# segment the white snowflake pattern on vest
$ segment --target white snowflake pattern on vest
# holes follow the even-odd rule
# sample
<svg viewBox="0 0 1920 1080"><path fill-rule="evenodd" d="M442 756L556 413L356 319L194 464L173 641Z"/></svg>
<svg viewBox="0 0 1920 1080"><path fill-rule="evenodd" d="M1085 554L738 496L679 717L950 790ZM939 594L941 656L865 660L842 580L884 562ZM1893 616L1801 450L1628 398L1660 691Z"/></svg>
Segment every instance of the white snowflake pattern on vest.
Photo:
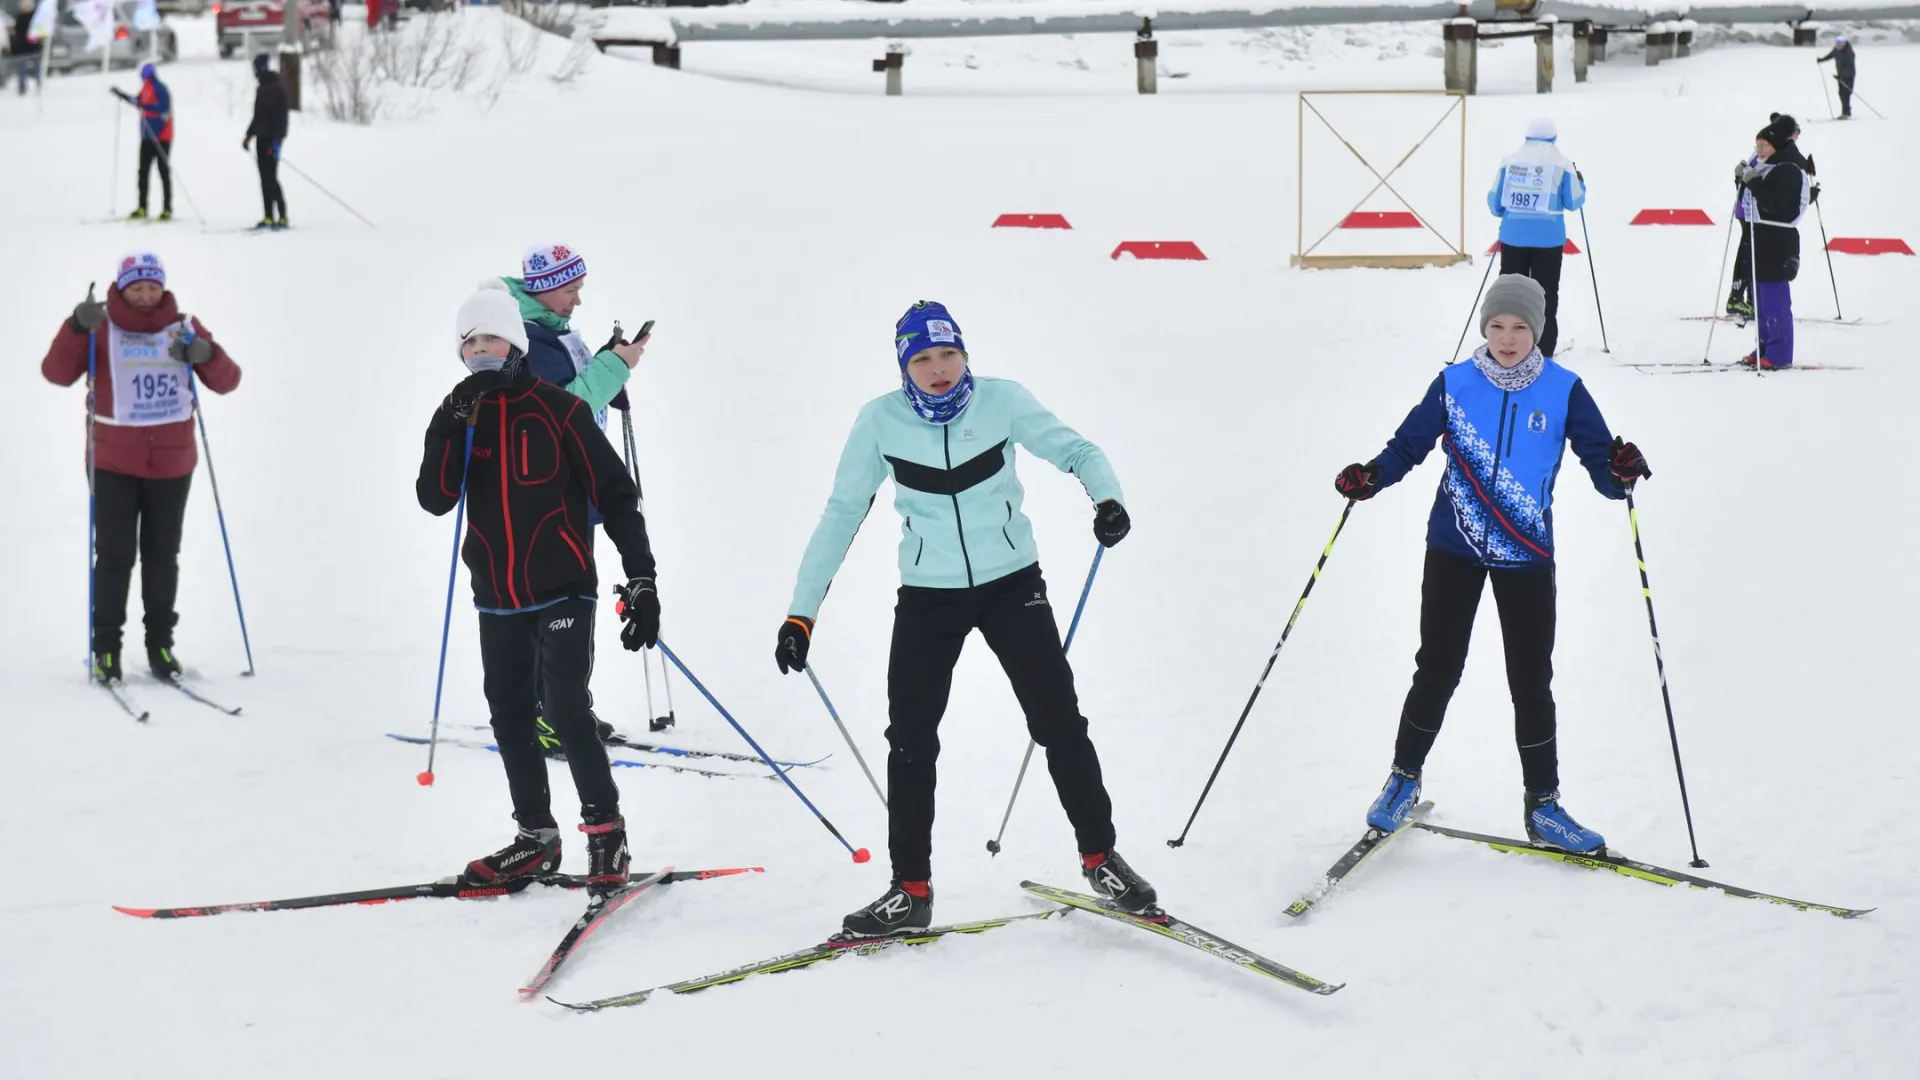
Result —
<svg viewBox="0 0 1920 1080"><path fill-rule="evenodd" d="M570 331L560 336L560 340L565 347L573 363L576 374L584 374L595 357L578 331ZM604 431L607 427L608 415L606 408L602 408L595 415L596 424Z"/></svg>
<svg viewBox="0 0 1920 1080"><path fill-rule="evenodd" d="M108 337L109 362L113 383L113 415L96 417L99 422L121 426L148 427L185 421L192 417L189 365L170 357L169 346L189 324L184 320L154 333L133 332L111 324Z"/></svg>

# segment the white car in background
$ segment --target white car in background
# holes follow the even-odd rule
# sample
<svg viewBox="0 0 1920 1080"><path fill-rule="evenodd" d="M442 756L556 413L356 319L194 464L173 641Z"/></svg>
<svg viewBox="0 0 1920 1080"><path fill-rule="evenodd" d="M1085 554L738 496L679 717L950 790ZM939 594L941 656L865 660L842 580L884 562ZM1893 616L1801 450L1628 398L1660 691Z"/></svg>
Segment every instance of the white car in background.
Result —
<svg viewBox="0 0 1920 1080"><path fill-rule="evenodd" d="M110 66L116 68L135 68L155 57L164 62L174 61L179 54L174 30L163 22L156 31L139 31L132 27L134 3L122 2L114 5L115 31L110 46ZM48 43L47 70L54 72L68 72L78 69L98 69L102 61L101 52L86 52L88 36L72 9L62 10L53 36Z"/></svg>

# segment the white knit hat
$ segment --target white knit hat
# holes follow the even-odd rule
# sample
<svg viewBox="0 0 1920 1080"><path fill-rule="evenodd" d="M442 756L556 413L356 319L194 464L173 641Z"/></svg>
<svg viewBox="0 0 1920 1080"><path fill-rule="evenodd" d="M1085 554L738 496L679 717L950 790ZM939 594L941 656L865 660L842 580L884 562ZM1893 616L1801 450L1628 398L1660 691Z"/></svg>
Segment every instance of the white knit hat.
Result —
<svg viewBox="0 0 1920 1080"><path fill-rule="evenodd" d="M1557 128L1552 118L1538 117L1529 122L1526 132L1526 137L1531 140L1552 141L1557 140Z"/></svg>
<svg viewBox="0 0 1920 1080"><path fill-rule="evenodd" d="M517 302L504 282L496 277L480 283L479 287L460 307L456 322L456 333L461 344L476 334L487 334L505 339L523 354L529 349L529 341Z"/></svg>

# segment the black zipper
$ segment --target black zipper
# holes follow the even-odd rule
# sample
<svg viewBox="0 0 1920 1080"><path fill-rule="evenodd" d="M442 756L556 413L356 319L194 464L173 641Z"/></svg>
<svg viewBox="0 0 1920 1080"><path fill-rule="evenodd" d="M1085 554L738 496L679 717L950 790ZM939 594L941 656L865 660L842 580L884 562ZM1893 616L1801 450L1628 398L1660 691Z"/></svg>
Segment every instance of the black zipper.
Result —
<svg viewBox="0 0 1920 1080"><path fill-rule="evenodd" d="M964 530L957 493L950 493L955 515L956 529L958 535L967 577L968 588L972 588L975 584L964 535ZM949 427L943 426L943 443L947 472L952 473L951 453L951 436Z"/></svg>
<svg viewBox="0 0 1920 1080"><path fill-rule="evenodd" d="M1496 454L1492 479L1496 484L1503 455L1502 449L1507 437L1508 403L1510 392L1503 390L1502 395L1502 403L1494 447Z"/></svg>
<svg viewBox="0 0 1920 1080"><path fill-rule="evenodd" d="M1512 408L1507 434L1506 456L1511 456L1513 440L1518 427L1517 414L1518 407L1516 402Z"/></svg>
<svg viewBox="0 0 1920 1080"><path fill-rule="evenodd" d="M1010 500L1005 503L1007 510L1007 524L1003 526L1003 536L1011 549L1018 550L1011 538L1008 530L1013 514Z"/></svg>

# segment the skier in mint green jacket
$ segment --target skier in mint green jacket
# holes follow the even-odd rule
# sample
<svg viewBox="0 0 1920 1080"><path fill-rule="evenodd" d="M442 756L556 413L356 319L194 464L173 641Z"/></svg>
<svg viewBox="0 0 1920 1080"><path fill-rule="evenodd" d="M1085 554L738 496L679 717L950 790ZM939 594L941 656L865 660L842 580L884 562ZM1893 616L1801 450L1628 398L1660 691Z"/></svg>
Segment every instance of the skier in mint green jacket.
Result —
<svg viewBox="0 0 1920 1080"><path fill-rule="evenodd" d="M817 611L883 480L891 474L902 525L899 559L901 575L889 663L888 793L893 884L878 901L844 918L842 939L904 935L931 925L930 857L939 723L947 706L953 671L969 633L979 628L1013 685L1034 740L1046 749L1048 768L1078 841L1084 875L1096 891L1130 913L1157 913L1155 890L1116 854L1112 808L1054 618L1015 467L1016 444L1079 478L1095 504L1094 533L1102 546L1116 545L1131 529L1119 484L1102 450L1057 419L1017 382L972 375L959 326L941 304L921 300L898 321L895 340L902 387L870 402L859 413L844 449L828 504L802 559L795 595L779 633L775 658L782 672L804 670Z"/></svg>

